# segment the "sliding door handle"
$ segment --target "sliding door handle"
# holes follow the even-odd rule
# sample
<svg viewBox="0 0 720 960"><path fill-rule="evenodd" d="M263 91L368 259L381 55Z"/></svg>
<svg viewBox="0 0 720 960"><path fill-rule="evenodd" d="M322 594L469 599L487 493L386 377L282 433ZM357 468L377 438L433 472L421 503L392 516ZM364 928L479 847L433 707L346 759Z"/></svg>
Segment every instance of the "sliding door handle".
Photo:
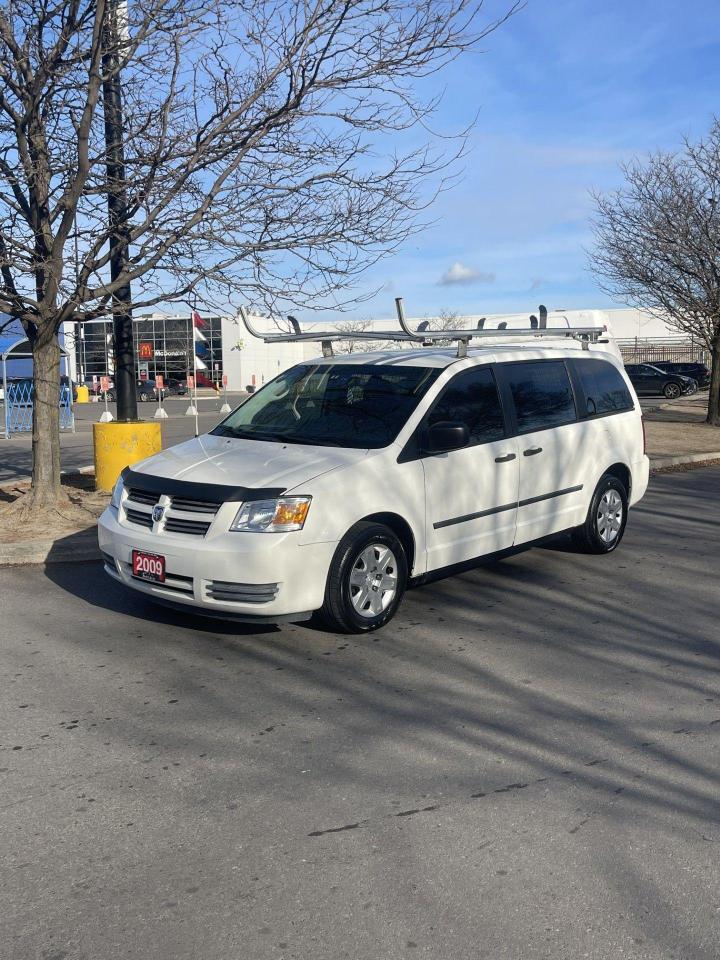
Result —
<svg viewBox="0 0 720 960"><path fill-rule="evenodd" d="M523 451L523 455L527 457L535 455L541 453L543 448L541 447L536 447L534 448L529 448Z"/></svg>
<svg viewBox="0 0 720 960"><path fill-rule="evenodd" d="M496 463L503 463L511 461L515 459L516 455L513 453L508 453L508 454L501 456L496 457L495 460Z"/></svg>

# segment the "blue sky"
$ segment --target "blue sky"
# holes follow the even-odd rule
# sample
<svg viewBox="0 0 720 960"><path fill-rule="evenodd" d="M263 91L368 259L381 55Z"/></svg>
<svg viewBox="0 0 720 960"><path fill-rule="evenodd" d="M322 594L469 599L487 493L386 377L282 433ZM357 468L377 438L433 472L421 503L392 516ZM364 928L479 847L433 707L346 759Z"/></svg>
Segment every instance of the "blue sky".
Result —
<svg viewBox="0 0 720 960"><path fill-rule="evenodd" d="M550 309L610 306L587 268L592 188L608 189L621 183L618 163L658 148L677 149L684 136L702 136L720 109L720 11L716 0L529 0L526 8L486 41L484 54L467 54L439 79L447 92L433 127L446 132L458 130L479 110L461 183L438 200L430 214L437 221L367 273L361 288L383 287L382 292L350 313L358 317L387 317L393 314L393 297L403 295L409 315L433 314L444 308L469 313L526 310L544 301ZM499 0L486 0L488 15L503 9Z"/></svg>

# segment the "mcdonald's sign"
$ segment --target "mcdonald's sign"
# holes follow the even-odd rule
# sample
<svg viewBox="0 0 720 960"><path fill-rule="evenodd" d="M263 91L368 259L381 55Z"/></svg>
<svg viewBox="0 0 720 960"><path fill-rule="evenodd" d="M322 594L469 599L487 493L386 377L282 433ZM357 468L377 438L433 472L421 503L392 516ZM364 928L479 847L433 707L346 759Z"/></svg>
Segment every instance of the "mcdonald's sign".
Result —
<svg viewBox="0 0 720 960"><path fill-rule="evenodd" d="M153 344L150 342L141 342L138 346L138 357L142 360L152 360L154 356Z"/></svg>

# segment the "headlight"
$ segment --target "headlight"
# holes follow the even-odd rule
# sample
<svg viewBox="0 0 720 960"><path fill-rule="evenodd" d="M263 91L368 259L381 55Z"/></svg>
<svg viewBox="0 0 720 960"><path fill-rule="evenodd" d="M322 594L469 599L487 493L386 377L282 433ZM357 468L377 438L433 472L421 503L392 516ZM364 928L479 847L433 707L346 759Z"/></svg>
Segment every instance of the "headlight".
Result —
<svg viewBox="0 0 720 960"><path fill-rule="evenodd" d="M113 489L110 504L114 509L119 509L123 492L124 486L122 477L119 477Z"/></svg>
<svg viewBox="0 0 720 960"><path fill-rule="evenodd" d="M230 527L231 531L240 532L244 531L253 532L288 532L302 529L308 513L312 497L286 497L277 499L249 502L242 504L235 517Z"/></svg>

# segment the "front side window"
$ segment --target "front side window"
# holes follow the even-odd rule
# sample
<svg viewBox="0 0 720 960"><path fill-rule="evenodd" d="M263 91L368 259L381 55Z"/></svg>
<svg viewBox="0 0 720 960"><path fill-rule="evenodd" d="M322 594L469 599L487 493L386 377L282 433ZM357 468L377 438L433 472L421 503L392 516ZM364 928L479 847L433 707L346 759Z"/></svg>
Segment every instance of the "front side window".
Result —
<svg viewBox="0 0 720 960"><path fill-rule="evenodd" d="M574 365L581 387L587 415L591 416L633 409L633 402L624 380L613 364L599 359L574 360Z"/></svg>
<svg viewBox="0 0 720 960"><path fill-rule="evenodd" d="M455 422L464 423L468 428L470 444L479 444L501 439L505 436L504 420L496 385L491 369L487 367L480 367L464 371L454 377L445 389L428 416L428 427L440 422Z"/></svg>
<svg viewBox="0 0 720 960"><path fill-rule="evenodd" d="M383 367L373 364L300 364L286 371L247 400L211 432L216 435L304 444L350 447L359 449L384 447L394 440L421 399L441 372L441 368L390 365Z"/></svg>
<svg viewBox="0 0 720 960"><path fill-rule="evenodd" d="M539 431L576 421L576 413L571 383L563 361L526 361L518 363L503 365L514 402L517 420L517 425L519 433Z"/></svg>

